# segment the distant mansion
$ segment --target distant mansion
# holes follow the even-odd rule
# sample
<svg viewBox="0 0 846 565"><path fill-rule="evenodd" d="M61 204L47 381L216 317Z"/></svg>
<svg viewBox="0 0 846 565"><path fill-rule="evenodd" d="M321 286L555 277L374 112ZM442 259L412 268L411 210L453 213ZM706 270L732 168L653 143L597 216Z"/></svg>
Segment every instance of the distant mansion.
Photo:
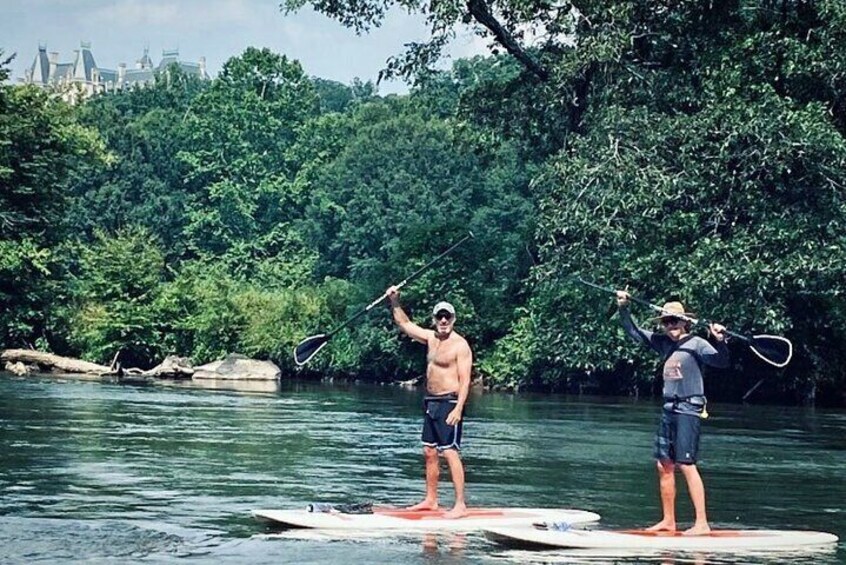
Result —
<svg viewBox="0 0 846 565"><path fill-rule="evenodd" d="M205 58L201 57L198 63L180 61L178 50L163 50L162 59L156 67L149 56L147 47L144 49L143 56L135 62L135 68L128 68L125 63L119 64L117 71L98 67L88 42L82 42L79 49L75 50L72 62L58 63L59 54L55 52L47 53L46 45L39 45L38 52L32 66L25 71L24 83L54 88L62 92L65 98L73 100L80 96L85 97L100 93L111 92L154 83L156 74L163 73L174 63L186 74L208 80Z"/></svg>

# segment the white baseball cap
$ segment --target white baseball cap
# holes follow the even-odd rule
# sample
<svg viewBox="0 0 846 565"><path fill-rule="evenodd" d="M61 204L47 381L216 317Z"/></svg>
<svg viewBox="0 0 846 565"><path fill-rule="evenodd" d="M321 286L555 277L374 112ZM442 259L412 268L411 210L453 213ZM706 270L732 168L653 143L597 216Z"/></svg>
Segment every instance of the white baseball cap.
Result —
<svg viewBox="0 0 846 565"><path fill-rule="evenodd" d="M451 315L455 316L455 308L449 302L441 301L434 306L432 314L436 316L438 312L443 311L448 311Z"/></svg>

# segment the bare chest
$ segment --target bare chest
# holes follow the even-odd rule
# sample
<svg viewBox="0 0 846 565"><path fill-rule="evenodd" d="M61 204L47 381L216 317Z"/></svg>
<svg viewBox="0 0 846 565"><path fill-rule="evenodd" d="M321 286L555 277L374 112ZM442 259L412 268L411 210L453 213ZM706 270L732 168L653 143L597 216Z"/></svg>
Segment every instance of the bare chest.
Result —
<svg viewBox="0 0 846 565"><path fill-rule="evenodd" d="M447 339L449 340L442 340L435 338L429 341L428 348L427 361L429 365L433 365L444 368L453 367L456 363L459 345L457 340Z"/></svg>

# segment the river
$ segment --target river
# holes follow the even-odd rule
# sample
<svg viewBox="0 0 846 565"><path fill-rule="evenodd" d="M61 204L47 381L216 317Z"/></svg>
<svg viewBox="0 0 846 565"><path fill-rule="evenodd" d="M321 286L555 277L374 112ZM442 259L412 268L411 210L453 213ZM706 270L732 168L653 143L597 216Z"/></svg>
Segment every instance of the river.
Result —
<svg viewBox="0 0 846 565"><path fill-rule="evenodd" d="M528 563L782 563L786 557L778 554L728 555L689 554L609 556L583 552L510 550L497 545L480 534L426 534L345 539L301 531L276 532L250 517L253 508L301 508L313 501L400 504L416 502L424 490L419 442L420 392L397 387L286 382L261 391L214 390L194 386L131 386L52 377L17 377L0 372L0 563L76 562L97 563ZM651 450L658 408L653 400L486 393L472 396L463 444L470 504L478 506L575 507L600 513L603 527L645 526L658 519L657 488ZM822 530L846 539L846 411L716 404L704 428L701 469L708 490L710 522L717 527ZM846 562L844 542L827 551L789 555L791 563L833 564ZM681 526L689 525L692 512L683 486L677 504ZM441 485L442 503L451 503L451 483Z"/></svg>

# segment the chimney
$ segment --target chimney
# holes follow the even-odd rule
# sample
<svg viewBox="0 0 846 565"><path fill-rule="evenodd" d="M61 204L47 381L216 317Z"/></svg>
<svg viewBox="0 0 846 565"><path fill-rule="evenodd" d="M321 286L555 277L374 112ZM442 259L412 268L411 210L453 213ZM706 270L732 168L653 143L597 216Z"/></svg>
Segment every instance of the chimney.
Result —
<svg viewBox="0 0 846 565"><path fill-rule="evenodd" d="M49 64L48 81L54 81L57 70L59 52L55 52L50 52L48 56Z"/></svg>
<svg viewBox="0 0 846 565"><path fill-rule="evenodd" d="M66 75L68 82L73 82L76 77L81 67L80 49L74 49L73 61L72 65L71 72ZM84 68L83 73L84 75Z"/></svg>
<svg viewBox="0 0 846 565"><path fill-rule="evenodd" d="M124 87L126 75L126 63L120 63L118 67L118 71L117 86L118 89L122 89Z"/></svg>
<svg viewBox="0 0 846 565"><path fill-rule="evenodd" d="M207 75L206 70L206 59L203 55L199 60L200 76L200 78L206 78Z"/></svg>

